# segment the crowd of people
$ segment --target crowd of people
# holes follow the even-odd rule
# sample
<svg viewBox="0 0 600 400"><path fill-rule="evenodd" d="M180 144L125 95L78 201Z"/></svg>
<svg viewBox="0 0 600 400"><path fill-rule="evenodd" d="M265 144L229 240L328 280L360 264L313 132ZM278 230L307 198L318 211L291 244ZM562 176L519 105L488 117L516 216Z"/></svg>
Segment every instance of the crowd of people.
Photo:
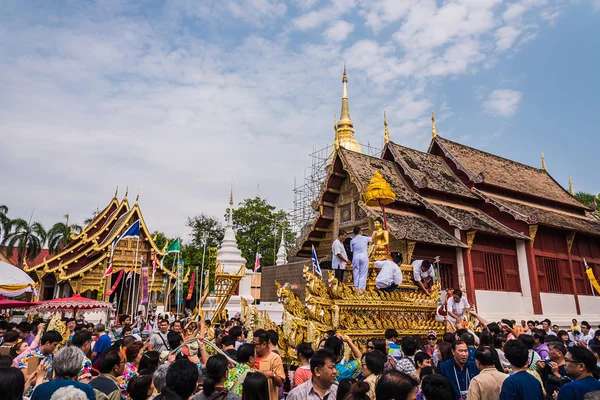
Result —
<svg viewBox="0 0 600 400"><path fill-rule="evenodd" d="M507 320L491 323L476 315L480 324L476 332L459 326L455 332L440 335L431 330L425 337L409 336L400 337L394 329L385 330L385 338L373 338L362 344L356 343L348 336L329 330L318 344L302 343L297 346L297 359L293 366L279 355L279 336L276 330L247 332L240 320L233 317L213 327L207 320L201 328L197 322L158 316L153 326L141 317L132 323L130 316L124 315L108 331L103 324L86 324L73 319L65 320L68 332L45 330L42 321L16 323L0 319L0 400L77 400L81 399L138 400L158 399L169 400L301 400L463 400L498 399L569 400L600 399L600 325L595 332L587 322L574 320L570 329L561 330L549 320L516 322Z"/></svg>

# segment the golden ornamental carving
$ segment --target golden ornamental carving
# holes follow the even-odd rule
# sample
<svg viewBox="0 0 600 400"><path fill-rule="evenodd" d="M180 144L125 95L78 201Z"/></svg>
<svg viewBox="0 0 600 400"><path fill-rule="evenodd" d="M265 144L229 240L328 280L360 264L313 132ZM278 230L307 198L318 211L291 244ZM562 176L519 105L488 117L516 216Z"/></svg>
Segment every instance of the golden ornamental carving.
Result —
<svg viewBox="0 0 600 400"><path fill-rule="evenodd" d="M530 243L532 249L534 246L535 239L538 229L538 225L530 225L529 227L529 231Z"/></svg>
<svg viewBox="0 0 600 400"><path fill-rule="evenodd" d="M573 245L576 233L577 232L567 232L566 237L568 249L568 253L571 253L572 245Z"/></svg>
<svg viewBox="0 0 600 400"><path fill-rule="evenodd" d="M405 261L404 264L411 264L412 258L414 251L416 243L417 242L411 241L407 241L407 247L406 251L407 257L406 263Z"/></svg>
<svg viewBox="0 0 600 400"><path fill-rule="evenodd" d="M432 139L435 139L437 136L436 122L434 114L434 111L432 111L432 115L431 119L432 123Z"/></svg>
<svg viewBox="0 0 600 400"><path fill-rule="evenodd" d="M468 250L469 255L471 252L472 248L476 234L476 232L474 231L470 231L466 233L467 242Z"/></svg>
<svg viewBox="0 0 600 400"><path fill-rule="evenodd" d="M386 205L395 202L396 196L390 185L381 174L379 170L376 170L365 190L363 194L363 201L369 206Z"/></svg>

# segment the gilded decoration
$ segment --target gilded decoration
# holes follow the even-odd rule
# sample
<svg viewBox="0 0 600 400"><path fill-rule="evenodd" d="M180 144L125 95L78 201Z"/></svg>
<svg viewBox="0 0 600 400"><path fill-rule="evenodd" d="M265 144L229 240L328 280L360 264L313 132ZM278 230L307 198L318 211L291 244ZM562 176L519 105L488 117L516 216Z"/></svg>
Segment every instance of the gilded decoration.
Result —
<svg viewBox="0 0 600 400"><path fill-rule="evenodd" d="M313 273L306 265L303 272L306 283L306 299L304 303L290 290L287 284L282 285L276 282L279 297L284 309L283 322L281 330L282 345L284 357L294 360L296 346L304 341L311 342L316 349L320 339L327 330L335 329L339 333L349 335L363 350L368 339L375 337L384 337L385 329L395 328L401 336L410 335L424 336L428 330L433 329L440 333L444 331L443 324L435 321L435 312L439 295L439 284L435 284L431 296L417 291L414 285L401 285L401 289L390 293L374 289L367 289L362 293L353 286L341 283L335 278L333 273L329 270L326 282ZM400 265L405 282L412 282L412 265ZM256 311L246 311L249 319L256 319Z"/></svg>
<svg viewBox="0 0 600 400"><path fill-rule="evenodd" d="M364 202L369 206L387 205L395 201L396 196L390 185L381 174L379 170L376 170L365 190L363 196Z"/></svg>
<svg viewBox="0 0 600 400"><path fill-rule="evenodd" d="M535 239L538 229L538 225L530 225L529 228L530 244L533 249L534 246Z"/></svg>
<svg viewBox="0 0 600 400"><path fill-rule="evenodd" d="M467 240L468 252L470 255L474 241L476 233L475 231L470 231L466 233Z"/></svg>
<svg viewBox="0 0 600 400"><path fill-rule="evenodd" d="M340 206L340 222L343 223L350 222L352 218L351 217L351 204L345 204L347 205Z"/></svg>

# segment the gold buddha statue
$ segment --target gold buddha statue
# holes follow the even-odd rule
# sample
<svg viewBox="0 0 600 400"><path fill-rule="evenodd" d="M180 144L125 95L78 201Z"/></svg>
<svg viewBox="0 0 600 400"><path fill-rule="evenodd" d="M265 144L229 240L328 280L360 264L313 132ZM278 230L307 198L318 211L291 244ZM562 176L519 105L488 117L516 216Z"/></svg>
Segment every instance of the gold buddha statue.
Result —
<svg viewBox="0 0 600 400"><path fill-rule="evenodd" d="M380 217L375 220L375 228L372 234L372 243L369 249L369 259L371 262L385 260L390 260L389 249L389 235L388 231L383 228L383 221Z"/></svg>

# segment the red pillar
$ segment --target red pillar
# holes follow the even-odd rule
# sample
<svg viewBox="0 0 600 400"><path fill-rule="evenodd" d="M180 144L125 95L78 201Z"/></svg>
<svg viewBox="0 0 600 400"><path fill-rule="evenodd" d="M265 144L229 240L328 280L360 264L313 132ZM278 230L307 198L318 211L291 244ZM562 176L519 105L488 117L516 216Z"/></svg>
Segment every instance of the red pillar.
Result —
<svg viewBox="0 0 600 400"><path fill-rule="evenodd" d="M469 249L463 249L463 253L464 267L466 286L467 296L468 299L472 305L476 305L476 298L474 282L473 267L471 254Z"/></svg>
<svg viewBox="0 0 600 400"><path fill-rule="evenodd" d="M568 261L569 269L571 280L573 293L575 301L577 315L581 315L580 306L578 298L578 294L576 284L574 277L574 272L572 260L572 256L569 248L568 255Z"/></svg>
<svg viewBox="0 0 600 400"><path fill-rule="evenodd" d="M531 289L533 309L534 314L542 315L542 306L539 287L539 283L537 273L537 267L535 257L534 250L530 243L526 243L527 266L528 266L529 277Z"/></svg>

